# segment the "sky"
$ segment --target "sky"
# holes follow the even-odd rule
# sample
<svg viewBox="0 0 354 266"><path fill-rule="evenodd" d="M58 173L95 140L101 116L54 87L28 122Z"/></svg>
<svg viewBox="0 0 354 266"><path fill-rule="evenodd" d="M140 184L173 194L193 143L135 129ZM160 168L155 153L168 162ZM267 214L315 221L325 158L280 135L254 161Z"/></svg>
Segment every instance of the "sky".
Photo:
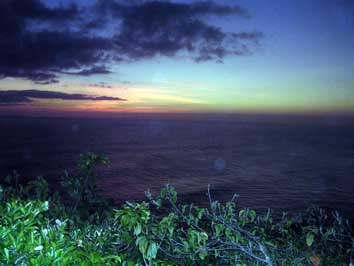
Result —
<svg viewBox="0 0 354 266"><path fill-rule="evenodd" d="M282 0L266 1L262 0L218 1L144 1L94 0L90 1L44 0L8 0L0 2L0 113L36 111L43 113L54 111L131 112L189 112L306 113L339 112L354 113L354 2L350 0Z"/></svg>

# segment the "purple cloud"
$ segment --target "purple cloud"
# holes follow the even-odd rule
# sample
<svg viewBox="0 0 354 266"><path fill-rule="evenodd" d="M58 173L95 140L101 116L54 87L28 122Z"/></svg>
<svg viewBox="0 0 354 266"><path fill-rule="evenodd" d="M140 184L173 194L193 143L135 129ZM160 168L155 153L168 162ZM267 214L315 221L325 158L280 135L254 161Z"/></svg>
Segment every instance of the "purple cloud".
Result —
<svg viewBox="0 0 354 266"><path fill-rule="evenodd" d="M98 1L92 6L85 6L67 5L50 7L46 5L44 1L36 0L21 1L13 0L0 1L0 79L8 77L28 79L38 84L58 83L62 74L86 76L111 73L108 67L110 64L142 60L155 57L160 55L172 57L182 53L197 62L210 60L221 61L228 56L236 56L249 54L251 46L259 41L261 34L257 32L226 32L221 28L209 23L209 17L237 16L243 18L250 18L249 13L242 6L221 4L216 2L204 1L183 4L170 1Z"/></svg>
<svg viewBox="0 0 354 266"><path fill-rule="evenodd" d="M71 94L67 93L50 91L34 90L21 90L17 91L13 90L8 90L6 91L0 91L0 104L15 104L28 103L32 102L30 98L43 99L52 99L73 100L77 100L100 101L124 101L126 100L118 97L100 96L93 96L82 94Z"/></svg>

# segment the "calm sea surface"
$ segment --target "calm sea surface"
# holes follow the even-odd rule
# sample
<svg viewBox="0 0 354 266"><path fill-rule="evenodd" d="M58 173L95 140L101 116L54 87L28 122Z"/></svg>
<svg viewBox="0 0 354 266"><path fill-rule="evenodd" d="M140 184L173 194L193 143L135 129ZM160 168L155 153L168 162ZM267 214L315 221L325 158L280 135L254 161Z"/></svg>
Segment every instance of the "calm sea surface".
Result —
<svg viewBox="0 0 354 266"><path fill-rule="evenodd" d="M224 115L216 116L169 116L147 115L112 118L0 118L0 172L2 177L16 168L22 176L29 178L42 174L54 182L61 174L63 169L72 169L79 154L88 151L103 153L109 157L111 164L108 168L100 170L99 186L104 194L120 201L145 198L144 191L148 189L155 194L168 182L175 186L183 200L192 200L200 204L206 203L205 193L209 183L215 199L228 200L235 193L239 194L238 200L241 206L247 206L261 209L271 207L280 210L298 211L314 204L339 209L347 213L354 211L354 121L348 117L306 118L297 117Z"/></svg>

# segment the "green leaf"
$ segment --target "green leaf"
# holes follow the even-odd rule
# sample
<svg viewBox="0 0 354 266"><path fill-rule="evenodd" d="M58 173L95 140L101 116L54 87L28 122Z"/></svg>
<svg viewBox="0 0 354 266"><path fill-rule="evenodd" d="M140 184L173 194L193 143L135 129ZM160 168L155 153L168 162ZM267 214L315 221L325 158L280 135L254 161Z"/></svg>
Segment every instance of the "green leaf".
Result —
<svg viewBox="0 0 354 266"><path fill-rule="evenodd" d="M114 255L110 255L104 258L106 259L104 260L109 261L113 261L121 263L122 262L122 258L120 256Z"/></svg>
<svg viewBox="0 0 354 266"><path fill-rule="evenodd" d="M147 257L152 259L156 258L157 253L158 249L158 244L154 242L152 242L149 246L147 253Z"/></svg>
<svg viewBox="0 0 354 266"><path fill-rule="evenodd" d="M141 252L141 253L145 255L147 250L148 242L147 238L144 236L139 237L136 241L136 244L139 248Z"/></svg>
<svg viewBox="0 0 354 266"><path fill-rule="evenodd" d="M312 243L313 245L314 239L314 235L310 233L308 233L306 239L307 246L311 247Z"/></svg>
<svg viewBox="0 0 354 266"><path fill-rule="evenodd" d="M256 217L256 212L254 210L250 210L249 215L249 216L251 219L251 221L254 221Z"/></svg>
<svg viewBox="0 0 354 266"><path fill-rule="evenodd" d="M128 266L135 266L136 265L135 261L129 260L127 263Z"/></svg>
<svg viewBox="0 0 354 266"><path fill-rule="evenodd" d="M199 258L202 260L204 260L207 256L208 255L206 250L203 248L199 250Z"/></svg>
<svg viewBox="0 0 354 266"><path fill-rule="evenodd" d="M9 260L9 250L6 248L4 248L4 251L6 260Z"/></svg>
<svg viewBox="0 0 354 266"><path fill-rule="evenodd" d="M134 228L134 235L138 236L142 231L142 227L141 224L137 224Z"/></svg>

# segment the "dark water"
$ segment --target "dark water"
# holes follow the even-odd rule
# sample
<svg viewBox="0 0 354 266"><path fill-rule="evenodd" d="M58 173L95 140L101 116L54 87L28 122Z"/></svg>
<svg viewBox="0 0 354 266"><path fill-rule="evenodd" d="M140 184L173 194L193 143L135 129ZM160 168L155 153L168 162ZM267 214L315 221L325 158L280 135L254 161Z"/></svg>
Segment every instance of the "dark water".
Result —
<svg viewBox="0 0 354 266"><path fill-rule="evenodd" d="M209 183L215 199L228 200L234 193L238 193L240 205L263 209L268 207L293 211L304 209L312 204L339 209L348 214L354 209L354 121L349 118L311 118L264 116L202 116L174 117L168 116L147 115L139 117L99 118L0 118L0 173L3 175L16 168L23 176L30 177L41 174L53 180L57 179L63 169L70 169L81 152L89 151L105 153L111 161L110 167L100 171L100 187L105 195L112 197L119 201L144 198L144 191L149 188L155 194L167 181L175 186L182 199L195 201L201 204L206 202L205 192Z"/></svg>

